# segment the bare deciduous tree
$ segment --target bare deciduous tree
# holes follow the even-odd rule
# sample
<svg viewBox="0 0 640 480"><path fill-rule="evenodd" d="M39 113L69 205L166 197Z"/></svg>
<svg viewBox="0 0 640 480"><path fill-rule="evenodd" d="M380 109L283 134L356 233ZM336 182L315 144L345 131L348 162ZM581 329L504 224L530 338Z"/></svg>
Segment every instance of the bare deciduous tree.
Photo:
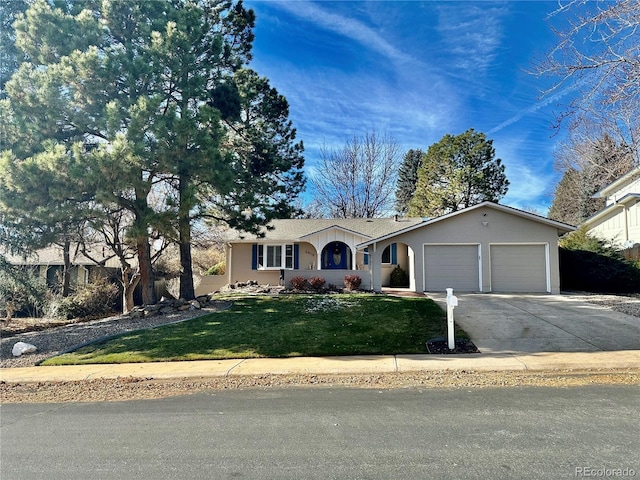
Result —
<svg viewBox="0 0 640 480"><path fill-rule="evenodd" d="M630 171L635 165L632 149L626 143L619 143L606 134L599 138L594 137L594 132L580 135L574 131L567 141L562 143L556 154L556 168L563 173L563 178L555 188L553 202L549 211L549 218L567 223L577 225L604 207L604 200L593 198L594 194L613 181Z"/></svg>
<svg viewBox="0 0 640 480"><path fill-rule="evenodd" d="M549 20L558 38L558 44L540 61L534 65L533 73L540 76L552 77L554 84L542 93L549 98L568 90L573 91L572 98L562 113L557 116L556 128L567 120L571 129L579 129L591 123L599 125L618 141L623 141L632 147L637 161L639 160L640 130L638 123L640 115L640 3L636 0L601 1L576 0L561 0L558 7L550 16ZM565 26L556 26L559 21Z"/></svg>
<svg viewBox="0 0 640 480"><path fill-rule="evenodd" d="M401 151L398 143L387 135L382 135L372 132L361 137L355 136L340 149L322 149L320 166L310 175L315 195L314 201L324 206L325 215L338 218L370 218L379 217L389 213L393 207L396 178L401 159Z"/></svg>

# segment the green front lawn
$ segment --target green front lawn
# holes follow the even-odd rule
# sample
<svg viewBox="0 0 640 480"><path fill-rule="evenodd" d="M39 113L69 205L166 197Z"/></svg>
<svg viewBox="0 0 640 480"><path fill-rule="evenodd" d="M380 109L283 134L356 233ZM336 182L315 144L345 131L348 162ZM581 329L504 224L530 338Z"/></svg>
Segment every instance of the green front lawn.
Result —
<svg viewBox="0 0 640 480"><path fill-rule="evenodd" d="M426 353L425 341L431 338L446 335L446 321L444 311L428 298L403 298L371 294L349 295L295 295L274 297L262 296L241 296L232 298L234 304L230 309L176 324L124 334L113 339L47 360L43 365L143 362L240 358ZM458 329L455 336L468 337L463 331Z"/></svg>

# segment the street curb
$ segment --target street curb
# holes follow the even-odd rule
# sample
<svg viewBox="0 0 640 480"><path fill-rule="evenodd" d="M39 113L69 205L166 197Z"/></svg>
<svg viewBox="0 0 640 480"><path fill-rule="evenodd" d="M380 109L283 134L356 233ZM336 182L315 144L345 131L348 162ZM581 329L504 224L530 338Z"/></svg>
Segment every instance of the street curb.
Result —
<svg viewBox="0 0 640 480"><path fill-rule="evenodd" d="M120 364L99 364L71 366L41 366L0 369L0 381L5 383L78 381L98 379L132 378L149 379L171 379L302 374L307 375L351 375L446 371L529 371L627 369L640 370L640 350L608 352L601 351L589 352L571 352L513 353L451 355L408 355L282 358L264 359L242 359Z"/></svg>

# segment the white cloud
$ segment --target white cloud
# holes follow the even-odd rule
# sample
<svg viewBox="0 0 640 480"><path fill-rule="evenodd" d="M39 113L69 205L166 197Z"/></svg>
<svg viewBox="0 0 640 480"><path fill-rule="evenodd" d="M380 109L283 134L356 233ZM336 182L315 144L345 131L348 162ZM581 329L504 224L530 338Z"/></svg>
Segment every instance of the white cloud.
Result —
<svg viewBox="0 0 640 480"><path fill-rule="evenodd" d="M446 86L433 86L411 78L398 78L393 82L374 76L354 76L339 70L315 69L286 65L269 74L271 81L290 103L291 116L300 138L304 140L308 161L314 162L317 151L324 143L330 146L340 146L353 135L361 135L369 131L385 132L394 138L405 148L424 148L441 138L456 117L454 112L459 110L459 103Z"/></svg>
<svg viewBox="0 0 640 480"><path fill-rule="evenodd" d="M513 124L519 121L524 117L528 116L559 100L576 89L576 86L571 86L545 98L526 108L521 110L514 115L487 132L488 135L492 135Z"/></svg>
<svg viewBox="0 0 640 480"><path fill-rule="evenodd" d="M269 4L275 5L291 14L310 22L321 28L332 31L357 42L363 46L376 52L395 63L413 63L417 61L389 42L374 29L357 20L329 11L309 1L300 1L280 0Z"/></svg>
<svg viewBox="0 0 640 480"><path fill-rule="evenodd" d="M503 36L501 22L507 12L506 4L499 4L489 7L487 3L481 2L479 6L471 2L467 2L463 4L445 2L437 4L438 20L437 29L443 37L442 43L446 53L456 68L451 70L463 78L476 79L480 75L484 75L494 61L501 46Z"/></svg>

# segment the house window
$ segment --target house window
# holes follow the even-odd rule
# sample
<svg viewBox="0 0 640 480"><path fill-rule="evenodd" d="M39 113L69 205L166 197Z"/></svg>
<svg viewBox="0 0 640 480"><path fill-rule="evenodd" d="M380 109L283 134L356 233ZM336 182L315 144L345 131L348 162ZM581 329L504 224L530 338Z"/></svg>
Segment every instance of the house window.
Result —
<svg viewBox="0 0 640 480"><path fill-rule="evenodd" d="M382 264L397 264L397 244L393 243L384 249L382 255L382 261L381 259Z"/></svg>
<svg viewBox="0 0 640 480"><path fill-rule="evenodd" d="M289 269L293 269L294 267L294 250L293 245L289 244L285 246L285 267L283 268Z"/></svg>
<svg viewBox="0 0 640 480"><path fill-rule="evenodd" d="M280 269L284 268L289 269L294 269L294 246L291 244L287 244L283 245L257 245L257 265L258 269Z"/></svg>

